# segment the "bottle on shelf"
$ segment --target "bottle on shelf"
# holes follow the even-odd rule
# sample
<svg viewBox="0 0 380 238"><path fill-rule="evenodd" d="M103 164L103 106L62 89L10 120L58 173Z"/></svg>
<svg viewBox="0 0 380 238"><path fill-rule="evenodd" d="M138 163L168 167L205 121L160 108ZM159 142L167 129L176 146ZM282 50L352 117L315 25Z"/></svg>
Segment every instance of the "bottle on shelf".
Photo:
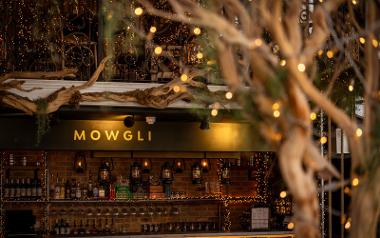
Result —
<svg viewBox="0 0 380 238"><path fill-rule="evenodd" d="M76 194L75 199L80 200L81 198L82 193L81 188L80 182L78 180L76 187Z"/></svg>
<svg viewBox="0 0 380 238"><path fill-rule="evenodd" d="M74 179L72 179L71 184L71 193L70 197L73 201L76 197L76 180Z"/></svg>
<svg viewBox="0 0 380 238"><path fill-rule="evenodd" d="M99 193L98 198L101 199L105 199L106 197L106 190L104 185L102 183L99 187Z"/></svg>
<svg viewBox="0 0 380 238"><path fill-rule="evenodd" d="M78 229L77 225L76 220L74 220L73 225L73 227L71 233L74 235L78 235Z"/></svg>
<svg viewBox="0 0 380 238"><path fill-rule="evenodd" d="M31 180L31 196L33 199L37 198L37 185L38 187L37 183L37 179L35 178Z"/></svg>
<svg viewBox="0 0 380 238"><path fill-rule="evenodd" d="M53 173L50 174L49 185L50 183L49 188L49 194L51 199L55 199L55 190L54 177Z"/></svg>
<svg viewBox="0 0 380 238"><path fill-rule="evenodd" d="M15 182L13 178L10 180L9 189L9 198L13 199L15 196L16 191L15 190Z"/></svg>
<svg viewBox="0 0 380 238"><path fill-rule="evenodd" d="M63 178L61 179L60 188L60 192L59 199L63 200L64 198L65 200L65 183Z"/></svg>
<svg viewBox="0 0 380 238"><path fill-rule="evenodd" d="M98 199L99 197L99 188L97 183L96 182L93 188L93 197L94 199Z"/></svg>
<svg viewBox="0 0 380 238"><path fill-rule="evenodd" d="M68 178L65 184L65 199L67 200L71 199L71 183L69 179Z"/></svg>
<svg viewBox="0 0 380 238"><path fill-rule="evenodd" d="M16 180L15 186L14 184L15 188L15 196L13 197L18 198L22 197L21 196L21 193L20 180L18 177Z"/></svg>
<svg viewBox="0 0 380 238"><path fill-rule="evenodd" d="M60 198L61 190L60 192L61 188L61 187L59 183L59 178L57 173L55 188L54 189L54 199L55 199L59 200Z"/></svg>
<svg viewBox="0 0 380 238"><path fill-rule="evenodd" d="M4 198L9 198L10 196L10 187L9 178L6 178L4 186Z"/></svg>
<svg viewBox="0 0 380 238"><path fill-rule="evenodd" d="M21 198L25 198L26 196L26 189L25 178L21 178L21 182L19 186L20 188L20 196Z"/></svg>
<svg viewBox="0 0 380 238"><path fill-rule="evenodd" d="M37 198L41 198L42 196L42 185L41 180L37 178L36 181L37 181L36 184Z"/></svg>
<svg viewBox="0 0 380 238"><path fill-rule="evenodd" d="M33 198L32 195L32 185L31 180L32 179L28 178L26 180L26 186L25 184L26 188L26 196L28 199L32 199Z"/></svg>
<svg viewBox="0 0 380 238"><path fill-rule="evenodd" d="M87 190L87 198L91 199L93 196L93 183L91 171L90 170L89 175Z"/></svg>
<svg viewBox="0 0 380 238"><path fill-rule="evenodd" d="M60 235L64 235L66 231L65 228L65 223L63 219L61 219L59 223L59 233Z"/></svg>
<svg viewBox="0 0 380 238"><path fill-rule="evenodd" d="M55 224L53 230L54 228L54 234L59 235L60 234L59 219L56 219Z"/></svg>

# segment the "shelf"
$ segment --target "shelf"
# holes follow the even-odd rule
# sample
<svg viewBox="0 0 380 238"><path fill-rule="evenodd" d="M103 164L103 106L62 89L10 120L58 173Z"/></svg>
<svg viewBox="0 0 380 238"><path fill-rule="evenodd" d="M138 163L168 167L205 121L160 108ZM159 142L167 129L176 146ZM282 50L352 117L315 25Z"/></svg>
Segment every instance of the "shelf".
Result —
<svg viewBox="0 0 380 238"><path fill-rule="evenodd" d="M4 169L21 170L33 170L40 169L40 166L4 166Z"/></svg>

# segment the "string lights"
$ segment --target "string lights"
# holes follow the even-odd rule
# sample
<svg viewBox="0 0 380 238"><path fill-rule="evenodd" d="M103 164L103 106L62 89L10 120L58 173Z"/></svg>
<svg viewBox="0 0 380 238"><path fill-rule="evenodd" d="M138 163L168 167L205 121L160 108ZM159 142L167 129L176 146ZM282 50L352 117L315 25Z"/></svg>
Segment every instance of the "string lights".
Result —
<svg viewBox="0 0 380 238"><path fill-rule="evenodd" d="M314 121L315 119L316 121L317 116L318 115L314 112L311 112L310 115L310 120Z"/></svg>
<svg viewBox="0 0 380 238"><path fill-rule="evenodd" d="M201 29L199 27L195 27L193 30L193 33L196 35L200 35L201 33Z"/></svg>
<svg viewBox="0 0 380 238"><path fill-rule="evenodd" d="M228 91L227 93L226 91L225 97L226 99L231 100L233 96L232 92Z"/></svg>
<svg viewBox="0 0 380 238"><path fill-rule="evenodd" d="M155 33L157 30L158 29L154 26L151 26L149 31L152 33Z"/></svg>
<svg viewBox="0 0 380 238"><path fill-rule="evenodd" d="M143 14L143 9L141 7L137 7L136 9L135 7L134 14L137 16L139 16Z"/></svg>
<svg viewBox="0 0 380 238"><path fill-rule="evenodd" d="M280 59L280 66L283 66L283 68L286 64L286 60L282 59L281 61Z"/></svg>
<svg viewBox="0 0 380 238"><path fill-rule="evenodd" d="M156 48L155 46L154 52L156 55L160 55L161 54L163 50L162 47L158 46Z"/></svg>
<svg viewBox="0 0 380 238"><path fill-rule="evenodd" d="M188 80L188 76L186 74L182 74L180 78L182 82L186 82Z"/></svg>
<svg viewBox="0 0 380 238"><path fill-rule="evenodd" d="M305 64L301 63L299 64L298 64L297 68L300 72L304 72L306 69L306 68Z"/></svg>

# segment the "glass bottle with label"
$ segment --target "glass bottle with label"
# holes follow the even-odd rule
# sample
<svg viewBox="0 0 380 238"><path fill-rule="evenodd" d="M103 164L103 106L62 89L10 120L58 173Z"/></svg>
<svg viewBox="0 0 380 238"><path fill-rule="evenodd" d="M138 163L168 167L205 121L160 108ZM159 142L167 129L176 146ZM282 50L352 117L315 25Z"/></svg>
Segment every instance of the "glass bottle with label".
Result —
<svg viewBox="0 0 380 238"><path fill-rule="evenodd" d="M63 178L62 179L60 185L60 196L59 196L61 200L65 199L65 182Z"/></svg>
<svg viewBox="0 0 380 238"><path fill-rule="evenodd" d="M81 198L82 193L81 188L79 180L77 183L76 190L76 194L75 198L78 200L82 199Z"/></svg>
<svg viewBox="0 0 380 238"><path fill-rule="evenodd" d="M106 197L106 190L104 185L100 185L99 188L99 199L105 199Z"/></svg>
<svg viewBox="0 0 380 238"><path fill-rule="evenodd" d="M69 200L70 198L71 200L71 183L69 179L67 179L65 186L65 199Z"/></svg>
<svg viewBox="0 0 380 238"><path fill-rule="evenodd" d="M14 179L12 179L10 180L9 189L9 198L14 198L15 196L15 191L16 193L15 188L15 183Z"/></svg>
<svg viewBox="0 0 380 238"><path fill-rule="evenodd" d="M26 197L30 199L31 197L32 199L32 185L31 180L32 179L28 178L26 180Z"/></svg>
<svg viewBox="0 0 380 238"><path fill-rule="evenodd" d="M37 189L38 183L37 185L37 180L35 177L33 180L32 178L31 185L32 183L31 188L31 196L32 198L36 198L37 196Z"/></svg>
<svg viewBox="0 0 380 238"><path fill-rule="evenodd" d="M39 179L35 179L37 180L36 187L37 193L37 197L40 198L42 197L42 187L41 180Z"/></svg>
<svg viewBox="0 0 380 238"><path fill-rule="evenodd" d="M93 196L93 183L91 171L89 173L89 177L87 189L87 196L90 200Z"/></svg>
<svg viewBox="0 0 380 238"><path fill-rule="evenodd" d="M93 197L94 199L98 199L99 197L99 188L96 182L93 189Z"/></svg>
<svg viewBox="0 0 380 238"><path fill-rule="evenodd" d="M55 191L54 194L54 199L58 199L56 200L60 199L60 197L61 191L60 193L61 187L59 183L59 178L57 173L55 188L54 191Z"/></svg>
<svg viewBox="0 0 380 238"><path fill-rule="evenodd" d="M25 178L23 178L21 179L20 190L20 197L25 198L26 196L26 189Z"/></svg>

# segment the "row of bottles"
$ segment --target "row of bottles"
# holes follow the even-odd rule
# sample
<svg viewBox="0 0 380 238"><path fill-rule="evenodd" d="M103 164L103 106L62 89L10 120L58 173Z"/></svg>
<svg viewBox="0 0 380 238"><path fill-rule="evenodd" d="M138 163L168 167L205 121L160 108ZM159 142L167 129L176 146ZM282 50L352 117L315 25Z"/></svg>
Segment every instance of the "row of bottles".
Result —
<svg viewBox="0 0 380 238"><path fill-rule="evenodd" d="M84 235L115 234L116 230L114 227L113 219L88 219L86 220L82 219L78 220L74 220L56 219L54 225L51 230L51 233L55 235ZM126 232L126 229L123 230ZM119 233L122 231L118 231Z"/></svg>
<svg viewBox="0 0 380 238"><path fill-rule="evenodd" d="M57 175L55 183L51 183L50 188L50 198L57 200L75 200L98 199L105 199L114 200L116 197L116 193L114 185L110 183L93 182L91 174L87 183L82 183L74 179L69 179L65 180L59 178L58 173Z"/></svg>
<svg viewBox="0 0 380 238"><path fill-rule="evenodd" d="M6 178L4 186L4 198L9 199L21 199L25 200L32 199L37 199L42 197L42 188L40 179L33 178L15 178L17 179L11 178L12 179Z"/></svg>

